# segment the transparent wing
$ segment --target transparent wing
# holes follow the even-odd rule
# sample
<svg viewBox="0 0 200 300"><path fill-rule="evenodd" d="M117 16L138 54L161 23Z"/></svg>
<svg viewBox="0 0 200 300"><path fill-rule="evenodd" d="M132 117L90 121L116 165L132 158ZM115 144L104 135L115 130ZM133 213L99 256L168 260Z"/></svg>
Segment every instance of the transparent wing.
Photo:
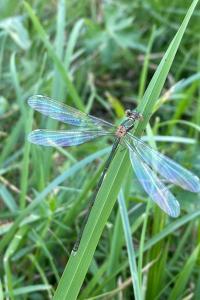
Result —
<svg viewBox="0 0 200 300"><path fill-rule="evenodd" d="M72 146L81 144L98 137L106 135L110 134L105 131L97 131L99 130L93 131L75 131L77 130L56 131L44 130L40 129L38 130L32 131L28 136L28 138L29 142L40 145L45 146Z"/></svg>
<svg viewBox="0 0 200 300"><path fill-rule="evenodd" d="M141 160L139 156L135 151L135 150L131 145L127 143L129 150L131 163L133 167L135 173L139 181L143 187L146 192L154 202L156 202L159 207L166 213L172 217L177 217L180 213L180 207L178 202L171 192L169 190L161 181L155 174L148 165Z"/></svg>
<svg viewBox="0 0 200 300"><path fill-rule="evenodd" d="M179 186L186 190L193 192L200 192L200 179L195 175L178 164L171 159L160 153L156 151L147 145L142 141L136 137L130 134L127 135L131 138L128 138L130 144L134 147L141 158L153 169L166 179L166 180Z"/></svg>
<svg viewBox="0 0 200 300"><path fill-rule="evenodd" d="M45 96L40 95L36 95L31 97L28 100L28 104L35 110L45 115L62 122L75 126L88 127L92 128L101 127L111 128L114 126L108 122L86 114L82 112L64 104L51 99Z"/></svg>

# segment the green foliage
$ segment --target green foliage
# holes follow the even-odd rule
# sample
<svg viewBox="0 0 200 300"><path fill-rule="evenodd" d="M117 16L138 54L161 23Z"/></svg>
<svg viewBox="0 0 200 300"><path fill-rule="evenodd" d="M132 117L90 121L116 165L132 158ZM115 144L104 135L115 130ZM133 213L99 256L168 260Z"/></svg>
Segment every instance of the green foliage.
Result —
<svg viewBox="0 0 200 300"><path fill-rule="evenodd" d="M72 257L70 253L80 228L88 201L97 183L110 148L109 142L103 138L77 147L61 149L48 149L28 144L26 137L32 128L63 128L63 124L57 123L29 110L26 100L29 96L38 93L47 95L117 124L125 109L137 107L144 115L144 120L135 128L135 134L140 136L146 127L151 146L159 148L184 166L200 176L200 160L198 140L200 128L200 101L199 10L194 8L198 1L192 1L190 10L187 1L133 1L42 1L28 1L24 3L10 0L0 3L0 78L1 82L0 103L0 198L1 202L0 247L1 254L0 299L53 299L85 299L168 299L199 298L200 284L199 261L199 232L200 196L184 192L177 188L172 188L182 207L181 216L176 220L171 220L149 201L134 177L126 150L119 149L100 190L86 227L78 253ZM120 190L118 205L114 206ZM156 139L164 142L155 143Z"/></svg>

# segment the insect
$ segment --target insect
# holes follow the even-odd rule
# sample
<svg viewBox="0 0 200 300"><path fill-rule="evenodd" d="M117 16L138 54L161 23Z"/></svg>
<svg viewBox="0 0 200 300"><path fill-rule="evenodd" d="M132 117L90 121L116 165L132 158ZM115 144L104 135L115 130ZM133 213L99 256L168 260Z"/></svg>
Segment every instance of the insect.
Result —
<svg viewBox="0 0 200 300"><path fill-rule="evenodd" d="M115 154L119 144L123 142L129 151L131 164L138 179L144 189L151 199L166 213L172 217L177 217L180 213L180 208L179 203L175 197L159 178L156 173L158 173L169 182L179 186L186 190L197 193L200 192L200 181L198 177L169 158L151 148L142 141L131 133L136 121L140 121L143 117L139 112L127 110L125 120L117 127L108 122L85 113L44 96L38 95L28 98L28 104L35 110L53 119L78 127L78 129L74 129L61 131L55 131L40 129L31 132L28 136L28 140L32 143L44 146L72 146L81 144L101 136L113 136L115 137L110 154L106 162L102 173L92 198L78 239L73 249L75 253L78 249L80 240L91 209L93 205L97 194L105 177L106 173Z"/></svg>

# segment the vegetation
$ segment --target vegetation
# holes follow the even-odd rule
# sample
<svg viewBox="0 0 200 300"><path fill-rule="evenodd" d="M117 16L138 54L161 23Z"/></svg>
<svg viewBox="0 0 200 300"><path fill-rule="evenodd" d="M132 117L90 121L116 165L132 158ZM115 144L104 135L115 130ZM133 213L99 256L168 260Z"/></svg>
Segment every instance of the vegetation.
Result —
<svg viewBox="0 0 200 300"><path fill-rule="evenodd" d="M83 220L87 204L98 181L110 149L111 141L103 138L76 147L49 149L30 144L25 137L34 128L64 129L63 125L30 110L27 104L28 97L35 94L47 95L89 113L117 124L121 121L127 108L136 108L144 114L144 120L137 125L134 133L139 136L145 135L150 145L171 157L185 167L200 176L199 134L200 128L200 44L199 5L197 0L190 2L178 0L172 2L159 0L131 1L67 1L61 0L49 2L40 0L23 2L9 0L0 2L0 77L0 197L1 203L0 248L1 254L0 299L52 299L56 300L91 299L193 299L198 300L200 296L200 278L199 265L200 229L199 225L200 207L199 195L184 191L174 186L170 187L181 204L181 216L176 219L169 218L149 200L137 181L131 169L128 154L123 148L119 149L99 192L85 231L78 253L74 257L70 254Z"/></svg>

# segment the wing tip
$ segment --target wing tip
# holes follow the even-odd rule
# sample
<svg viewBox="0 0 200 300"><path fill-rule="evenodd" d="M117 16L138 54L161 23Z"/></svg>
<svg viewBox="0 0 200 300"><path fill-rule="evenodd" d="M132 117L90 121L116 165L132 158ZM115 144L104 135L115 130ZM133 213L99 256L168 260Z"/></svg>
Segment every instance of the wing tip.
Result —
<svg viewBox="0 0 200 300"><path fill-rule="evenodd" d="M178 201L176 199L176 202L174 204L174 208L171 209L170 212L166 212L168 213L170 217L175 218L179 217L180 213L180 205Z"/></svg>
<svg viewBox="0 0 200 300"><path fill-rule="evenodd" d="M174 213L169 215L171 216L169 217L176 218L180 216L180 209L178 211L172 212Z"/></svg>
<svg viewBox="0 0 200 300"><path fill-rule="evenodd" d="M199 177L195 175L194 180L195 186L194 184L192 192L199 193L200 191L200 181Z"/></svg>

